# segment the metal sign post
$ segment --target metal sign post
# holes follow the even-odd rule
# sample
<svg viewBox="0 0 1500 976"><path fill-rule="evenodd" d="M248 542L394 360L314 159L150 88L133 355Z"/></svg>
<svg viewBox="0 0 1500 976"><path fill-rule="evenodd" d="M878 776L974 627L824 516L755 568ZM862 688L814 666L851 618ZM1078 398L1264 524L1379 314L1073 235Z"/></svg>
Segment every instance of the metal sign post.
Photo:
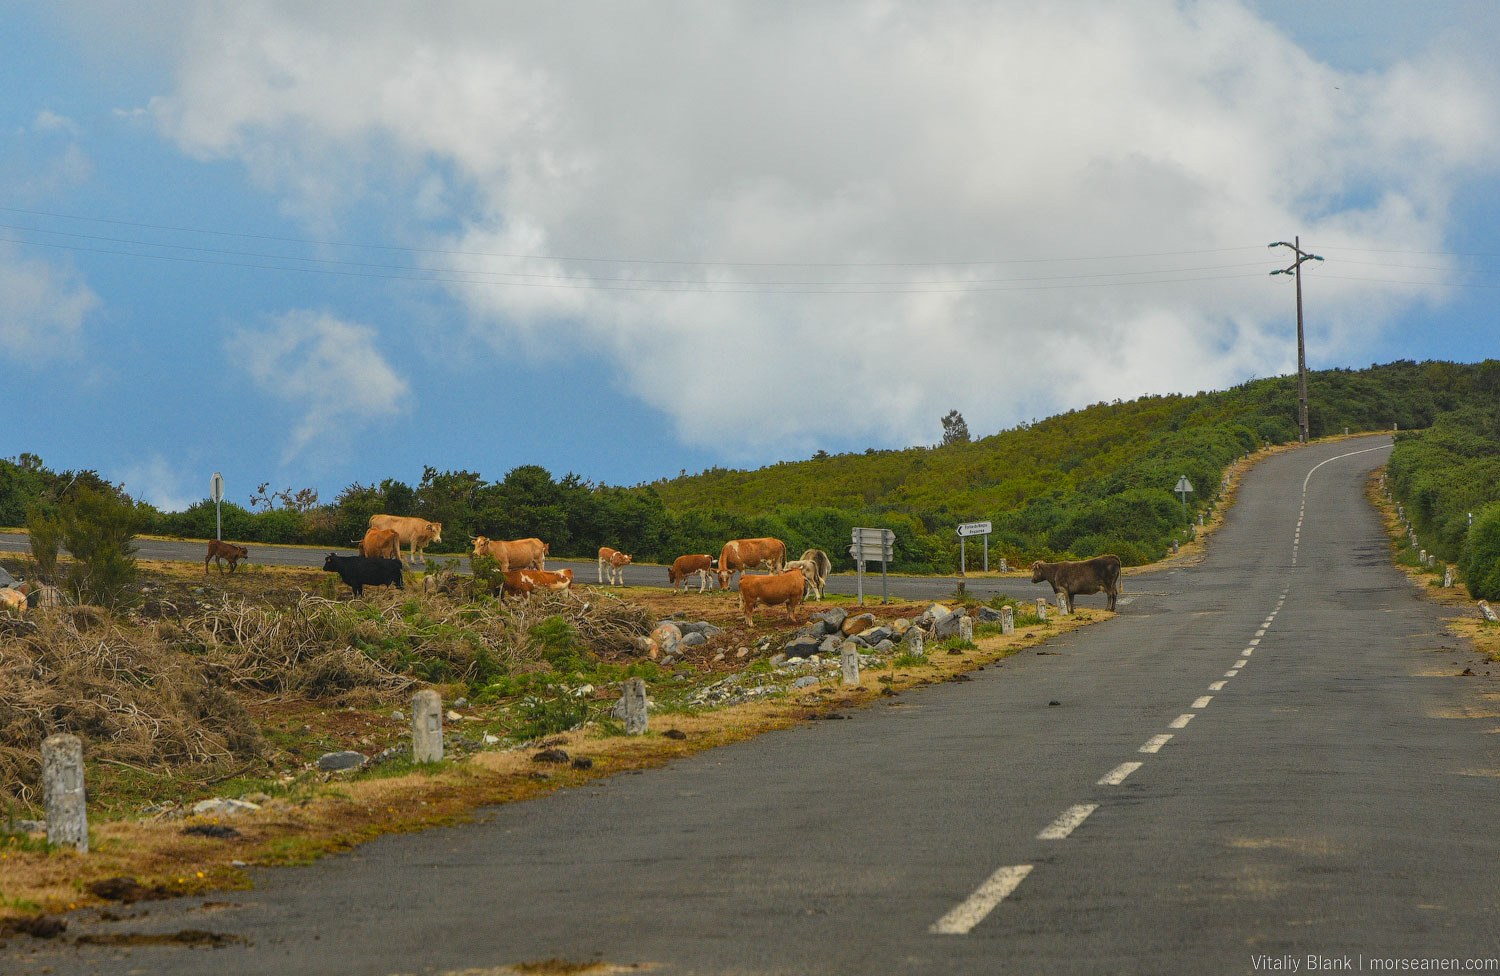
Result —
<svg viewBox="0 0 1500 976"><path fill-rule="evenodd" d="M210 495L216 506L216 540L222 540L221 504L223 496L223 479L221 473L215 472L211 478L210 489Z"/></svg>
<svg viewBox="0 0 1500 976"><path fill-rule="evenodd" d="M1185 495L1195 490L1184 474L1182 475L1173 490L1180 495L1182 503L1182 508L1185 515Z"/></svg>
<svg viewBox="0 0 1500 976"><path fill-rule="evenodd" d="M894 531L889 529L865 528L855 527L852 532L852 543L848 553L856 561L858 582L857 589L859 606L863 604L863 577L865 561L879 559L882 565L882 603L889 603L888 594L887 565L893 559Z"/></svg>
<svg viewBox="0 0 1500 976"><path fill-rule="evenodd" d="M960 576L966 576L965 541L967 537L977 535L983 537L984 549L984 571L988 571L988 536L992 530L992 523L988 521L961 524L957 528L957 533L960 538L961 550Z"/></svg>

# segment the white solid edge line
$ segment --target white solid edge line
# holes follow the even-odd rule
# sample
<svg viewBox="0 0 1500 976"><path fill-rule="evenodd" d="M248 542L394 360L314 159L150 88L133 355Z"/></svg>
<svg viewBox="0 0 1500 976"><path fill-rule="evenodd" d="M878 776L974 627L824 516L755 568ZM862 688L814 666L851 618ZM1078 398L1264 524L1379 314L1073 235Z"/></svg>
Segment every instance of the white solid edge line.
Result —
<svg viewBox="0 0 1500 976"><path fill-rule="evenodd" d="M1067 838L1092 812L1098 808L1098 804L1078 804L1067 809L1037 835L1037 840L1059 840Z"/></svg>
<svg viewBox="0 0 1500 976"><path fill-rule="evenodd" d="M1305 495L1310 478L1315 471L1322 466L1332 461L1356 455L1375 451L1392 449L1394 444L1347 453L1329 458L1314 466L1309 470L1304 482L1302 489L1304 495Z"/></svg>
<svg viewBox="0 0 1500 976"><path fill-rule="evenodd" d="M1150 738L1146 743L1142 745L1138 751L1145 753L1155 753L1173 737L1171 734L1159 734Z"/></svg>
<svg viewBox="0 0 1500 976"><path fill-rule="evenodd" d="M1119 785L1132 773L1142 767L1143 763L1138 761L1122 763L1099 780L1096 785Z"/></svg>
<svg viewBox="0 0 1500 976"><path fill-rule="evenodd" d="M1179 729L1183 728L1191 721L1194 716L1191 712L1180 715L1169 724L1169 728Z"/></svg>
<svg viewBox="0 0 1500 976"><path fill-rule="evenodd" d="M929 933L960 935L966 934L988 915L999 902L1012 893L1032 869L1032 864L1000 867L964 901L951 910L929 928Z"/></svg>
<svg viewBox="0 0 1500 976"><path fill-rule="evenodd" d="M1195 700L1191 707L1195 709L1202 709L1207 707L1212 700L1213 696L1202 696Z"/></svg>

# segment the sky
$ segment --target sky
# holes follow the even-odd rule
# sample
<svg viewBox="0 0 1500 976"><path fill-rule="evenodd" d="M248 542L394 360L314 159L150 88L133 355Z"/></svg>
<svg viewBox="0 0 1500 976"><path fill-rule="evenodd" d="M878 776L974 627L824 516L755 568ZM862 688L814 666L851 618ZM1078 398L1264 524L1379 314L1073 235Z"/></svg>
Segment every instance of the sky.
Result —
<svg viewBox="0 0 1500 976"><path fill-rule="evenodd" d="M1500 30L1500 5L1484 2L1065 0L990 2L316 3L0 2L0 416L0 456L36 453L52 468L92 468L166 510L204 498L214 470L242 505L260 483L335 496L351 482L420 481L424 467L476 470L492 480L525 463L611 485L846 451L937 443L946 412L959 409L976 437L1100 400L1225 387L1295 370L1295 303L1284 239L1326 259L1303 269L1309 367L1356 367L1398 359L1474 361L1497 355L1492 307L1500 282L1500 72L1488 50Z"/></svg>

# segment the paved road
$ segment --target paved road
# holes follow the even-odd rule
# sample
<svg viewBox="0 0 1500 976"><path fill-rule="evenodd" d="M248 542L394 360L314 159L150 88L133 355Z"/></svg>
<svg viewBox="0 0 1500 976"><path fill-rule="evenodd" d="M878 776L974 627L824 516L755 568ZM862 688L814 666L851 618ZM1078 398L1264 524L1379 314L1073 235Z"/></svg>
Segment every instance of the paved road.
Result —
<svg viewBox="0 0 1500 976"><path fill-rule="evenodd" d="M1371 968L1371 959L1500 958L1500 832L1493 827L1500 789L1500 724L1493 679L1456 677L1466 665L1489 668L1442 630L1439 615L1388 562L1386 539L1361 494L1363 474L1386 456L1333 443L1285 453L1258 464L1202 566L1137 578L1121 615L957 683L926 688L834 721L811 724L535 801L493 809L477 824L382 840L306 868L261 871L241 907L204 914L195 898L148 906L151 915L129 923L76 924L72 931L211 929L247 937L251 946L199 951L52 948L0 957L4 971L296 974L489 973L501 965L551 959L651 965L660 973L1193 973L1268 972L1256 957L1291 958L1307 973L1309 953Z"/></svg>
<svg viewBox="0 0 1500 976"><path fill-rule="evenodd" d="M886 582L892 600L920 600L952 597L959 581L957 577L907 576L888 574ZM321 549L251 544L251 560L257 563L282 566L320 567L329 551L349 554L355 552L353 548ZM1032 586L1029 574L1009 577L971 577L966 582L966 590L984 601L1001 592L1024 598L1036 594L1051 597L1050 586ZM206 542L151 539L139 539L137 543L139 558L155 560L202 562L206 548ZM670 587L665 566L632 565L624 569L626 585ZM546 567L552 571L571 567L580 582L598 581L597 562L549 559ZM0 533L0 553L28 551L28 538L23 532ZM833 593L855 594L859 585L856 575L831 575L826 590ZM863 591L867 600L878 600L882 593L882 582L878 570L865 576ZM458 559L461 573L470 571L466 557L439 555L430 557L430 562Z"/></svg>

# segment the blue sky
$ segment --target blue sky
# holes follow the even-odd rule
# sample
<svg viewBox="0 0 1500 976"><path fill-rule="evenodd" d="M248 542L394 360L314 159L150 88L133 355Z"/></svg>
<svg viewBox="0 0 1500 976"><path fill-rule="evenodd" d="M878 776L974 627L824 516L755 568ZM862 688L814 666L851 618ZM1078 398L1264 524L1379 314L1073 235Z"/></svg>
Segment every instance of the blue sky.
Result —
<svg viewBox="0 0 1500 976"><path fill-rule="evenodd" d="M1297 235L1329 260L1305 278L1311 365L1356 366L1399 358L1476 360L1495 354L1492 306L1500 280L1500 84L1485 47L1500 22L1490 3L1153 3L440 5L246 3L0 5L0 410L9 418L0 456L32 451L54 467L92 467L165 508L199 499L215 469L242 503L260 482L333 494L352 481L419 480L423 465L477 470L494 479L523 462L625 485L715 465L757 465L814 453L936 442L946 410L957 407L977 434L1106 398L1222 387L1294 366L1292 282L1265 274L1286 261L1265 243Z"/></svg>

